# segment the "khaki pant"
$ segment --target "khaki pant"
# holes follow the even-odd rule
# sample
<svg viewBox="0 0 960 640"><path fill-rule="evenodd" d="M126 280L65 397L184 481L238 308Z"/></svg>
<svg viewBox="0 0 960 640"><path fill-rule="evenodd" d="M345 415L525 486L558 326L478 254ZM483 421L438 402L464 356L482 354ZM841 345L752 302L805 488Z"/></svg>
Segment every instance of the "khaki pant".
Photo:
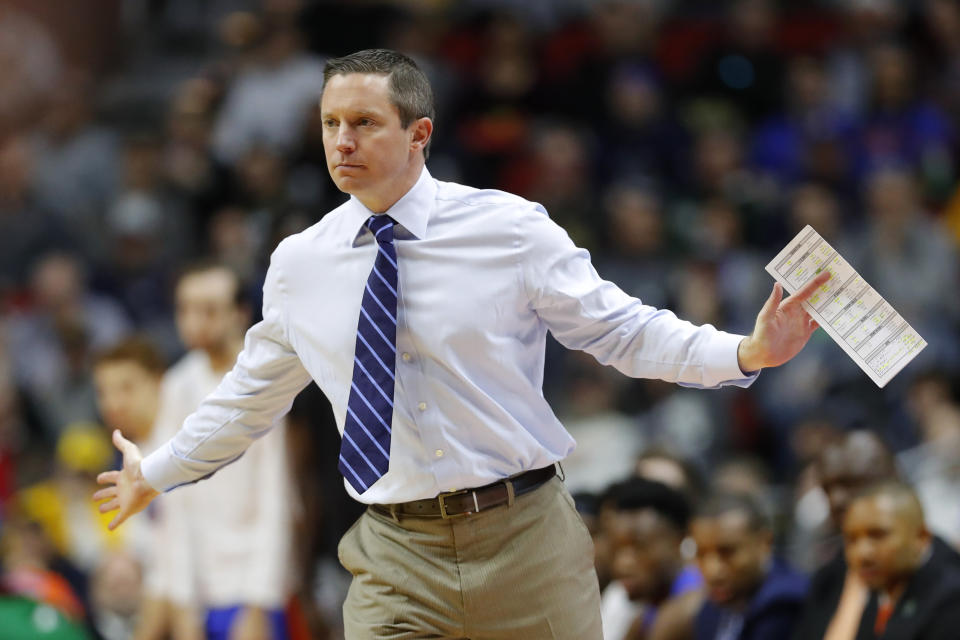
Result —
<svg viewBox="0 0 960 640"><path fill-rule="evenodd" d="M512 506L504 505L476 514L449 520L400 516L399 522L375 509L368 509L342 539L339 549L340 562L354 575L343 610L347 640L393 640L421 638L492 640L601 640L600 595L593 563L593 544L565 486L555 477L541 487L516 499Z"/></svg>

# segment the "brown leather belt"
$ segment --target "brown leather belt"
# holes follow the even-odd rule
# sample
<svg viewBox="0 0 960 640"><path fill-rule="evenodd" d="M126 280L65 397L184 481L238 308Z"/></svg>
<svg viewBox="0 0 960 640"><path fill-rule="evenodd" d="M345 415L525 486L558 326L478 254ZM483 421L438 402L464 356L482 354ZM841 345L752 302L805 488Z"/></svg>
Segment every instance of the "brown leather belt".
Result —
<svg viewBox="0 0 960 640"><path fill-rule="evenodd" d="M512 504L514 498L534 490L548 481L556 475L556 467L552 465L548 467L528 471L506 479L477 488L443 493L434 498L393 504L374 504L370 507L388 516L440 517L446 519L458 516L464 516L504 504Z"/></svg>

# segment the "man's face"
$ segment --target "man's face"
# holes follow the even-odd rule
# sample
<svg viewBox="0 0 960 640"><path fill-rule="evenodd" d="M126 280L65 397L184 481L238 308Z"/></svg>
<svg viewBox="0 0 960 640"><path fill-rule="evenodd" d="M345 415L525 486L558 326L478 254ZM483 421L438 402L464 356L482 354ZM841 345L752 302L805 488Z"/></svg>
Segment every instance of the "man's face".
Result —
<svg viewBox="0 0 960 640"><path fill-rule="evenodd" d="M357 197L365 203L379 201L382 194L392 193L396 185L406 180L419 151L413 145L415 124L402 128L398 110L390 100L389 75L352 73L344 75L334 75L326 82L321 102L321 116L323 124L323 141L328 169L333 180L340 190Z"/></svg>
<svg viewBox="0 0 960 640"><path fill-rule="evenodd" d="M207 351L215 351L225 348L228 341L242 331L242 314L235 298L237 283L235 277L224 269L213 269L188 275L181 280L176 289L176 324L182 341L188 349L201 349Z"/></svg>
<svg viewBox="0 0 960 640"><path fill-rule="evenodd" d="M682 562L680 551L681 535L665 518L652 509L641 509L634 511L625 511L612 514L609 521L608 533L611 545L612 567L612 577L620 581L626 589L631 600L658 603L669 594L669 590Z"/></svg>
<svg viewBox="0 0 960 640"><path fill-rule="evenodd" d="M100 363L95 367L94 376L98 404L102 417L110 429L121 429L128 438L141 441L149 434L156 416L160 386L160 376L146 369L134 360L118 360Z"/></svg>
<svg viewBox="0 0 960 640"><path fill-rule="evenodd" d="M721 606L748 600L765 577L770 555L770 537L767 531L752 531L747 515L736 511L731 511L715 517L698 517L691 523L691 534L696 544L696 560L706 584L709 598Z"/></svg>
<svg viewBox="0 0 960 640"><path fill-rule="evenodd" d="M843 531L847 563L871 589L886 589L913 573L929 541L929 536L922 524L905 517L891 496L877 495L855 500L848 509L843 522Z"/></svg>

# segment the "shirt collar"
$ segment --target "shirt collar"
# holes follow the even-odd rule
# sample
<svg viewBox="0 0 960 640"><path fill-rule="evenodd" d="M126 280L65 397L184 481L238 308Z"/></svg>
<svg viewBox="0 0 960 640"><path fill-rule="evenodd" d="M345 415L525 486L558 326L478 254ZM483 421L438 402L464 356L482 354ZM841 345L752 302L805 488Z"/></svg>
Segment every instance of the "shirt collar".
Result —
<svg viewBox="0 0 960 640"><path fill-rule="evenodd" d="M405 193L399 200L384 213L391 216L395 221L417 239L423 239L426 234L429 218L435 205L437 186L426 167L424 167L419 178L412 188ZM365 232L364 225L371 215L375 215L354 196L351 196L351 226L357 230L356 238Z"/></svg>

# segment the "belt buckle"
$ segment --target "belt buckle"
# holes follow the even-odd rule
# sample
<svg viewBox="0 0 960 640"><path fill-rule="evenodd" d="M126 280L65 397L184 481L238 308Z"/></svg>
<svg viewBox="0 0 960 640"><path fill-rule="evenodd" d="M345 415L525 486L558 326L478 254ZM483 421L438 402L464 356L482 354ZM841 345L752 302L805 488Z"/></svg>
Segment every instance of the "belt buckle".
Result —
<svg viewBox="0 0 960 640"><path fill-rule="evenodd" d="M474 512L467 511L457 514L448 514L446 507L445 500L446 498L469 493L473 490L465 489L461 490L448 492L441 492L437 497L439 504L442 519L450 519L469 515ZM474 494L475 502L476 504L476 497Z"/></svg>

